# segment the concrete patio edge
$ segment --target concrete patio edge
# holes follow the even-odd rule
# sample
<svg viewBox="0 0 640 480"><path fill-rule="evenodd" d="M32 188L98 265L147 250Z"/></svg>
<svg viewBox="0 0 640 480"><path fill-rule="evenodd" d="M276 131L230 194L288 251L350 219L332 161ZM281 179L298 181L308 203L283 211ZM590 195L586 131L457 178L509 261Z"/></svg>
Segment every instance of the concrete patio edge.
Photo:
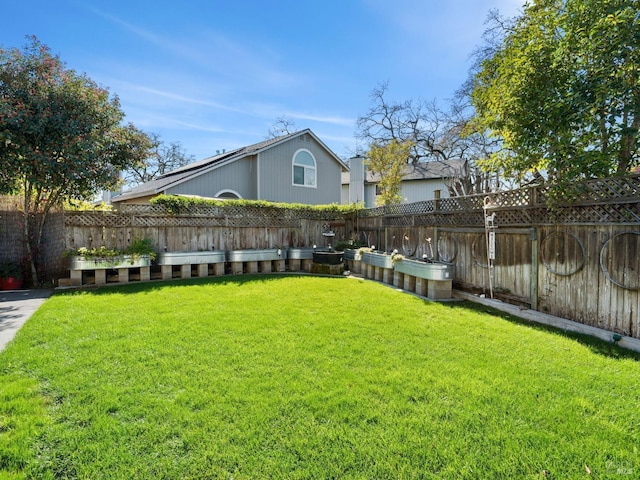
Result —
<svg viewBox="0 0 640 480"><path fill-rule="evenodd" d="M18 331L31 316L53 292L52 290L46 290L22 290L0 291L0 351L2 351L13 339Z"/></svg>

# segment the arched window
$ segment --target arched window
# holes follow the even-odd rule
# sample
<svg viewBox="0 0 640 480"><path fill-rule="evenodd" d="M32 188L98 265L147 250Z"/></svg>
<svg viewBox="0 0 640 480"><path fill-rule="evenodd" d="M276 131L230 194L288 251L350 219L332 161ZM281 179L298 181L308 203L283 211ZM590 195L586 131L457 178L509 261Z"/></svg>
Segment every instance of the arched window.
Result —
<svg viewBox="0 0 640 480"><path fill-rule="evenodd" d="M293 181L293 185L300 186L311 187L316 188L316 162L312 154L308 150L302 149L296 152L293 157L293 169L292 173Z"/></svg>
<svg viewBox="0 0 640 480"><path fill-rule="evenodd" d="M242 198L240 194L234 190L228 189L224 189L215 194L214 198L233 199L240 199Z"/></svg>

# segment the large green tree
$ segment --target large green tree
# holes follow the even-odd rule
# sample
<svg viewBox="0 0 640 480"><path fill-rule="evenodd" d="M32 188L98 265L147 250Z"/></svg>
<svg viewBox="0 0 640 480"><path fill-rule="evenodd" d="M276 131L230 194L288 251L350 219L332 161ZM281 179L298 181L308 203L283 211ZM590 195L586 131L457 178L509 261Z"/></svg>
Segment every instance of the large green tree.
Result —
<svg viewBox="0 0 640 480"><path fill-rule="evenodd" d="M118 182L120 171L145 160L150 145L148 137L132 125L123 125L124 114L117 99L86 76L67 68L62 61L34 37L31 37L24 49L0 49L0 192L21 194L22 198L24 240L33 284L39 285L39 253L44 222L51 209L62 205L64 200L88 198L103 189L113 188Z"/></svg>
<svg viewBox="0 0 640 480"><path fill-rule="evenodd" d="M486 128L503 141L503 149L493 155L485 165L489 169L520 177L532 171L544 172L553 183L556 196L569 192L577 180L627 173L639 161L638 136L640 125L640 3L636 0L534 0L525 5L522 15L507 24L494 24L492 28L504 26L503 39L482 63L474 79L472 99L476 112L475 124L478 129Z"/></svg>

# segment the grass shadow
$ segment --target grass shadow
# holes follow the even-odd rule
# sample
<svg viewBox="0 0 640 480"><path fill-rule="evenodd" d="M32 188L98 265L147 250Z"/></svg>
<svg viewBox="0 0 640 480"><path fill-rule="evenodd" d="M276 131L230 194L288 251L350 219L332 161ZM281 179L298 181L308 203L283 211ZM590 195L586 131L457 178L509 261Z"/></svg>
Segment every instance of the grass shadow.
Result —
<svg viewBox="0 0 640 480"><path fill-rule="evenodd" d="M535 322L488 306L466 300L459 302L444 304L452 309L458 309L462 308L480 313L487 313L512 323L524 326L538 331L542 331L554 334L573 340L590 349L593 353L614 359L631 359L636 361L640 361L640 353L619 346L612 342L607 342L601 339L585 334L564 330L560 328Z"/></svg>
<svg viewBox="0 0 640 480"><path fill-rule="evenodd" d="M194 277L186 279L155 280L151 282L114 283L105 285L86 285L81 287L56 291L54 295L75 295L80 294L103 295L109 295L114 293L123 294L134 294L146 291L158 291L167 288L184 288L196 285L217 284L227 284L232 283L240 285L249 283L260 282L267 283L280 281L285 278L310 276L309 274L301 273L276 273L266 274L244 274L217 276L199 277ZM346 277L330 277L341 282Z"/></svg>

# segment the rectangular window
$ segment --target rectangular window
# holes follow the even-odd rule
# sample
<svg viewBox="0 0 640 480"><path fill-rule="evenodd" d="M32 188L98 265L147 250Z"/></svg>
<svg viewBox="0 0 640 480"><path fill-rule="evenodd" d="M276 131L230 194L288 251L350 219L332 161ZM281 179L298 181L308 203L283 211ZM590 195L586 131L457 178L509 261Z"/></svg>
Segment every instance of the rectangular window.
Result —
<svg viewBox="0 0 640 480"><path fill-rule="evenodd" d="M299 185L304 185L305 183L304 167L298 166L294 166L294 184Z"/></svg>
<svg viewBox="0 0 640 480"><path fill-rule="evenodd" d="M311 168L305 168L304 175L304 184L307 186L315 186L316 184L315 174L315 170Z"/></svg>

